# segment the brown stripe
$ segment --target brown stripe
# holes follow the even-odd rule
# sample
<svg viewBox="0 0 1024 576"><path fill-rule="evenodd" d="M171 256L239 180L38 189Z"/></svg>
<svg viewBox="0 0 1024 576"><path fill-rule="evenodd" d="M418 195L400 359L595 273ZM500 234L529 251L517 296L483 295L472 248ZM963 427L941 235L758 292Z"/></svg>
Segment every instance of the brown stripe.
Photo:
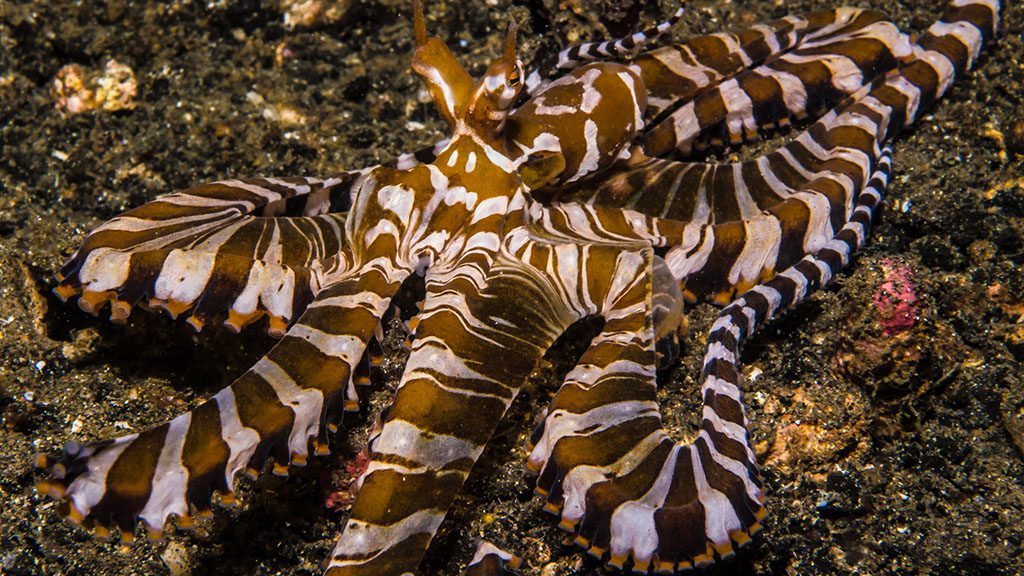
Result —
<svg viewBox="0 0 1024 576"><path fill-rule="evenodd" d="M388 415L389 419L402 419L420 427L427 433L449 435L468 440L478 444L486 443L505 411L505 403L498 399L462 395L442 389L425 379L416 379L404 383L399 389L392 407Z"/></svg>
<svg viewBox="0 0 1024 576"><path fill-rule="evenodd" d="M775 216L779 222L781 230L781 235L776 263L775 270L783 270L797 261L804 256L804 241L806 236L811 214L810 210L802 200L795 198L791 198L770 208L769 213Z"/></svg>
<svg viewBox="0 0 1024 576"><path fill-rule="evenodd" d="M761 62L773 53L771 48L765 40L764 34L761 30L746 29L738 32L736 35L744 52L752 63Z"/></svg>
<svg viewBox="0 0 1024 576"><path fill-rule="evenodd" d="M761 210L765 210L786 200L774 190L765 179L762 173L760 164L755 161L748 161L741 164L741 176L749 194L756 204Z"/></svg>
<svg viewBox="0 0 1024 576"><path fill-rule="evenodd" d="M694 107L694 113L699 122L701 130L695 139L701 139L705 137L713 137L725 138L724 127L719 126L729 113L720 90L716 88L699 96L693 101ZM720 128L718 132L711 131L712 126Z"/></svg>
<svg viewBox="0 0 1024 576"><path fill-rule="evenodd" d="M339 409L341 399L336 397L345 389L350 371L350 364L344 360L337 357L326 355L315 346L303 338L287 335L268 353L267 358L279 365L300 388L319 390L324 396L325 410L337 403ZM304 316L300 324L313 326ZM358 359L350 359L351 363Z"/></svg>
<svg viewBox="0 0 1024 576"><path fill-rule="evenodd" d="M188 470L187 501L201 511L208 510L211 506L212 490L227 492L233 488L226 483L226 464L231 452L223 438L218 404L216 400L209 400L192 411L190 425L185 436L182 451L182 465Z"/></svg>
<svg viewBox="0 0 1024 576"><path fill-rule="evenodd" d="M125 280L117 290L119 298L131 304L137 303L141 298L152 295L155 282L161 271L170 250L155 250L142 252L134 252L129 256L128 274Z"/></svg>
<svg viewBox="0 0 1024 576"><path fill-rule="evenodd" d="M686 43L700 64L717 71L724 77L730 75L743 67L742 61L738 55L730 50L728 46L719 38L714 35L693 38Z"/></svg>
<svg viewBox="0 0 1024 576"><path fill-rule="evenodd" d="M152 483L159 456L164 446L169 425L166 423L141 433L127 445L107 471L103 496L90 512L90 516L100 524L106 526L116 525L125 531L132 532L136 523L136 514L144 507L152 492Z"/></svg>
<svg viewBox="0 0 1024 576"><path fill-rule="evenodd" d="M690 560L706 552L707 548L706 538L705 511L698 497L691 456L692 447L686 446L679 449L671 484L667 497L663 505L654 515L655 524L659 538L659 554L662 560L671 561Z"/></svg>
<svg viewBox="0 0 1024 576"><path fill-rule="evenodd" d="M354 566L329 568L324 576L373 576L412 573L417 569L424 552L427 548L433 535L425 533L415 533L408 538L389 547L388 552L366 559L365 563ZM343 538L358 538L357 532L361 527L350 525L343 534Z"/></svg>
<svg viewBox="0 0 1024 576"><path fill-rule="evenodd" d="M742 217L736 196L736 189L732 165L726 164L714 165L714 171L710 179L710 188L706 191L711 208L712 220L715 224L740 221Z"/></svg>
<svg viewBox="0 0 1024 576"><path fill-rule="evenodd" d="M847 218L846 214L847 210L846 201L846 189L833 179L827 176L823 176L810 181L805 188L806 191L818 194L824 197L829 201L830 207L830 222L833 233L837 232L846 222Z"/></svg>
<svg viewBox="0 0 1024 576"><path fill-rule="evenodd" d="M561 503L561 481L565 474L578 465L605 467L612 465L635 448L636 444L661 427L660 418L648 416L633 419L606 429L579 436L564 436L557 441L551 452L551 457L538 479L538 486L551 488L550 501Z"/></svg>
<svg viewBox="0 0 1024 576"><path fill-rule="evenodd" d="M236 206L222 205L182 205L174 203L167 199L157 199L139 206L121 214L118 218L129 217L156 222L190 216L197 216L207 214L225 218L236 217L241 211L241 205Z"/></svg>
<svg viewBox="0 0 1024 576"><path fill-rule="evenodd" d="M970 54L967 46L962 43L956 36L950 35L937 36L927 35L920 40L920 45L927 50L936 51L947 56L952 62L958 74L964 71L967 67Z"/></svg>
<svg viewBox="0 0 1024 576"><path fill-rule="evenodd" d="M728 274L741 253L746 241L745 227L743 221L734 221L723 224L714 224L714 246L705 266L685 279L686 288L696 294L704 296L732 288L728 280Z"/></svg>
<svg viewBox="0 0 1024 576"><path fill-rule="evenodd" d="M651 383L640 381L634 376L632 385L624 385L621 380L601 379L592 386L584 388L577 385L569 384L563 385L549 407L549 413L558 410L564 410L571 413L580 414L602 406L620 402L634 401L643 402L656 401L656 395Z"/></svg>
<svg viewBox="0 0 1024 576"><path fill-rule="evenodd" d="M376 469L365 478L360 488L359 496L353 506L350 518L380 525L391 525L408 517L421 510L434 510L445 511L461 488L465 476L464 472L444 472L437 475L433 472L406 474L387 469Z"/></svg>
<svg viewBox="0 0 1024 576"><path fill-rule="evenodd" d="M949 6L941 19L942 22L956 22L961 21L970 23L980 30L983 34L983 39L987 41L993 32L995 20L995 15L989 6L979 3L973 3L958 7L954 6Z"/></svg>
<svg viewBox="0 0 1024 576"><path fill-rule="evenodd" d="M208 183L176 193L176 194L193 196L221 201L244 202L253 204L258 208L264 206L267 201L264 196L250 192L241 188L225 184L217 183ZM264 187L262 183L258 180L252 179L242 179L241 182L247 184L253 184L260 187Z"/></svg>
<svg viewBox="0 0 1024 576"><path fill-rule="evenodd" d="M777 123L780 118L789 117L790 113L784 101L780 85L776 79L752 71L738 77L738 85L748 96L752 102L752 114L758 126L764 127L765 125Z"/></svg>
<svg viewBox="0 0 1024 576"><path fill-rule="evenodd" d="M227 314L228 310L245 288L247 284L253 263L251 259L230 255L222 255L218 253L214 260L213 267L208 281L196 302L193 311L193 316L205 322L216 316ZM257 304L257 310L262 309L262 305Z"/></svg>
<svg viewBox="0 0 1024 576"><path fill-rule="evenodd" d="M606 549L610 548L610 527L613 513L623 504L640 498L651 489L658 479L665 462L674 448L674 443L666 438L653 450L629 473L595 484L589 488L586 494L586 509L584 518L579 528L579 533L590 540L590 544Z"/></svg>
<svg viewBox="0 0 1024 576"><path fill-rule="evenodd" d="M250 218L246 223L241 226L222 244L218 250L218 254L231 254L250 259L254 258L258 255L257 248L264 233L265 228L269 225L268 220L261 218Z"/></svg>
<svg viewBox="0 0 1024 576"><path fill-rule="evenodd" d="M275 449L273 456L278 463L285 464L289 462L287 440L294 422L294 412L289 408L281 404L273 387L255 372L251 370L241 376L231 387L235 397L235 402L240 422L243 426L254 429L261 438L248 466L260 472L271 450Z"/></svg>
<svg viewBox="0 0 1024 576"><path fill-rule="evenodd" d="M885 141L895 134L906 125L909 119L906 117L908 98L904 93L889 85L883 85L872 90L870 94L884 105L890 107L890 118L888 123L885 128L885 133L879 136L880 141Z"/></svg>
<svg viewBox="0 0 1024 576"><path fill-rule="evenodd" d="M294 265L305 266L310 262L313 248L312 239L296 226L295 219L287 218L278 218L274 222L279 228L279 241L281 248L282 262Z"/></svg>
<svg viewBox="0 0 1024 576"><path fill-rule="evenodd" d="M703 399L704 405L709 406L721 419L744 426L745 419L742 405L732 398L723 394L718 394L709 389L704 395ZM719 361L718 365L712 368L710 373L734 385L739 381L735 366L725 366L725 361Z"/></svg>
<svg viewBox="0 0 1024 576"><path fill-rule="evenodd" d="M699 191L707 186L706 180L711 170L710 166L699 164L687 164L684 174L677 187L672 190L672 201L664 217L679 220L688 221L693 218Z"/></svg>

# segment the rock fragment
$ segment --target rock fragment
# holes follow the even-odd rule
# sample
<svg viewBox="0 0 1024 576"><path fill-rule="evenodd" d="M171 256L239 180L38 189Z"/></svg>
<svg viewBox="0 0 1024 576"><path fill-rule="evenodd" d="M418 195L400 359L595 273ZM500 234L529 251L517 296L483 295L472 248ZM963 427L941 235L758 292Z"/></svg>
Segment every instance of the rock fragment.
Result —
<svg viewBox="0 0 1024 576"><path fill-rule="evenodd" d="M51 89L51 93L56 101L55 107L62 115L70 115L97 110L109 112L134 109L137 92L137 83L133 70L128 66L112 59L107 61L102 72L90 71L77 64L65 65L55 76Z"/></svg>

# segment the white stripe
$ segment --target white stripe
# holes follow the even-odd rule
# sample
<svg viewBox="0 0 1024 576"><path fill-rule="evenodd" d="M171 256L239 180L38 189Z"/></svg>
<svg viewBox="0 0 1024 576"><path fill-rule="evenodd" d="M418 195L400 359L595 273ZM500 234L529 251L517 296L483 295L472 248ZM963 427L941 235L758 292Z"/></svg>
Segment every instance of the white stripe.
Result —
<svg viewBox="0 0 1024 576"><path fill-rule="evenodd" d="M218 392L213 398L217 402L219 409L221 432L221 437L228 446L229 454L224 472L226 484L229 488L233 486L234 478L238 471L247 465L253 454L260 439L259 435L254 429L243 426L240 421L233 391L229 386Z"/></svg>
<svg viewBox="0 0 1024 576"><path fill-rule="evenodd" d="M374 459L383 465L389 455L394 455L406 460L411 460L423 466L412 470L413 473L429 470L439 470L451 463L462 459L475 461L485 447L454 436L421 430L415 424L399 419L394 419L387 422L373 442ZM374 468L381 469L381 465ZM366 476L372 471L368 470Z"/></svg>
<svg viewBox="0 0 1024 576"><path fill-rule="evenodd" d="M805 84L796 76L788 72L773 69L769 66L763 66L754 71L761 76L775 80L780 87L783 101L788 111L793 115L797 117L803 117L806 113L807 100L808 98Z"/></svg>
<svg viewBox="0 0 1024 576"><path fill-rule="evenodd" d="M709 390L715 393L729 398L741 404L741 392L737 386L727 381L710 374L705 380L701 389L702 396ZM701 364L706 366L708 362Z"/></svg>
<svg viewBox="0 0 1024 576"><path fill-rule="evenodd" d="M705 533L709 541L713 544L721 545L730 543L729 532L744 528L726 495L711 487L706 478L698 450L692 443L689 447L695 483L699 499L705 510Z"/></svg>
<svg viewBox="0 0 1024 576"><path fill-rule="evenodd" d="M144 507L139 513L139 517L152 529L161 530L168 516L174 514L181 516L187 515L189 510L186 498L186 490L189 477L188 471L182 464L182 453L187 432L191 423L191 411L175 418L170 422L164 439L164 443L154 471L150 495Z"/></svg>
<svg viewBox="0 0 1024 576"><path fill-rule="evenodd" d="M672 114L673 128L677 142L676 147L685 152L689 151L690 145L694 139L700 132L700 122L695 113L695 105L692 100Z"/></svg>
<svg viewBox="0 0 1024 576"><path fill-rule="evenodd" d="M434 535L445 514L434 510L421 510L391 525L381 526L350 518L332 553L329 568L362 565L388 552L398 544L417 534ZM344 558L355 558L349 561Z"/></svg>
<svg viewBox="0 0 1024 576"><path fill-rule="evenodd" d="M365 347L364 343L360 338L347 334L329 334L319 329L300 322L291 327L286 336L304 339L310 343L326 356L340 359L351 366L360 358Z"/></svg>
<svg viewBox="0 0 1024 576"><path fill-rule="evenodd" d="M742 135L746 132L757 132L757 125L752 115L753 105L751 98L739 85L737 79L730 79L721 83L718 88L726 110L726 125L730 135Z"/></svg>
<svg viewBox="0 0 1024 576"><path fill-rule="evenodd" d="M105 447L96 454L82 453L75 460L86 458L86 471L77 477L67 488L67 495L81 514L87 517L94 506L102 499L106 491L106 477L114 463L131 442L137 438L137 433L115 439L111 445Z"/></svg>
<svg viewBox="0 0 1024 576"><path fill-rule="evenodd" d="M610 520L610 549L612 556L625 557L632 551L635 559L642 562L650 561L660 544L654 516L663 506L671 488L677 459L682 448L673 446L657 477L646 493L623 503L613 513Z"/></svg>
<svg viewBox="0 0 1024 576"><path fill-rule="evenodd" d="M99 248L89 253L78 274L79 279L82 283L84 289L100 292L117 288L124 284L129 275L131 253L123 252L109 248Z"/></svg>
<svg viewBox="0 0 1024 576"><path fill-rule="evenodd" d="M764 214L744 221L745 238L743 248L730 269L728 277L730 284L735 285L745 281L754 282L760 277L763 270L774 267L778 257L778 253L781 242L782 230L780 222L777 218L769 214Z"/></svg>
<svg viewBox="0 0 1024 576"><path fill-rule="evenodd" d="M564 503L562 513L562 517L571 522L580 521L586 512L586 494L595 483L607 481L611 477L620 477L630 473L661 443L669 440L663 431L659 430L650 434L635 445L617 461L606 466L580 465L573 467L565 476L562 482Z"/></svg>
<svg viewBox="0 0 1024 576"><path fill-rule="evenodd" d="M955 69L952 62L946 56L939 52L935 51L921 51L921 53L917 54L920 59L928 63L935 71L939 78L939 86L936 92L936 98L942 96L952 84L955 79Z"/></svg>
<svg viewBox="0 0 1024 576"><path fill-rule="evenodd" d="M169 253L154 284L154 296L159 299L190 304L199 298L210 279L216 254L200 252L187 252L176 248Z"/></svg>

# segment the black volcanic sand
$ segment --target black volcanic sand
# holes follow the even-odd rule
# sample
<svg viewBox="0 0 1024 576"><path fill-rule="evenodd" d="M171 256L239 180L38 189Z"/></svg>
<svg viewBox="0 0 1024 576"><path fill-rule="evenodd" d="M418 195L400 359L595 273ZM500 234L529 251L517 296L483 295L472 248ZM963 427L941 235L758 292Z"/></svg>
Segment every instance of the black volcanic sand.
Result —
<svg viewBox="0 0 1024 576"><path fill-rule="evenodd" d="M360 167L421 146L444 134L432 108L416 99L420 86L406 71L411 51L409 16L403 0L358 1L342 21L300 30L286 30L277 2L7 2L0 4L0 412L0 574L317 574L345 518L324 504L329 492L344 484L333 472L359 450L373 416L401 376L401 352L389 355L370 409L335 439L334 456L315 460L285 480L267 476L239 488L244 505L162 543L139 542L123 549L96 541L58 516L55 503L35 493L32 455L57 450L69 440L92 441L143 429L195 405L245 370L272 342L255 329L238 338L216 328L194 336L187 324L139 311L125 327L91 317L51 296L55 273L90 229L128 207L194 183L243 175L324 175L343 167ZM994 131L1002 131L1019 151L1024 113L1024 10L1014 5L977 70L955 86L933 112L895 142L895 178L870 245L834 285L757 336L744 352L752 433L770 496L765 531L733 559L707 574L1023 574L1024 326L1024 189L1020 182L991 189L1024 175L1022 157L1004 153ZM481 536L519 551L533 575L602 574L598 564L565 544L523 472L525 440L553 391L554 381L581 349L583 335L552 356L554 362L527 386L441 529L424 565L424 574L457 574ZM509 12L519 21L525 61L572 39L600 37L642 11L644 22L675 9L671 2L629 3L613 23L577 1L536 0L521 8L499 0L491 7L429 2L429 25L476 74L499 49ZM59 115L49 88L58 69L70 63L98 70L112 57L134 69L139 89L135 110ZM663 378L663 414L678 435L691 435L697 421L696 379L704 336L716 309L692 306L680 365ZM828 0L765 3L694 0L676 35L702 33L834 5ZM874 295L894 270L910 282L918 318L911 330L886 335ZM868 0L906 29L924 30L937 15L939 2Z"/></svg>

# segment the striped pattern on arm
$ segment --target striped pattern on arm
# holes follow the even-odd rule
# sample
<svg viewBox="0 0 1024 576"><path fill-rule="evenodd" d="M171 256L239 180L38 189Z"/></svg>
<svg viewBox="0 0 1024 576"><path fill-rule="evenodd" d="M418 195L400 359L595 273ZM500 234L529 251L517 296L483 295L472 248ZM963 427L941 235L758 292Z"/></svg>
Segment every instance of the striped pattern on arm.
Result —
<svg viewBox="0 0 1024 576"><path fill-rule="evenodd" d="M62 269L55 293L63 300L79 294L79 307L95 315L110 301L112 321L124 322L136 304L163 309L175 316L191 311L188 322L199 331L212 317L226 316L225 325L234 332L266 314L269 318L268 332L279 337L325 284L352 264L345 247L344 224L351 189L360 175L352 172L329 178L272 178L222 181L163 196L108 221L88 235L83 244Z"/></svg>
<svg viewBox="0 0 1024 576"><path fill-rule="evenodd" d="M40 484L40 490L63 499L61 513L103 538L118 532L122 540L131 540L137 520L141 520L152 538L160 538L166 522L174 516L179 527L190 527L193 516L209 516L215 493L222 504L233 504L235 479L240 472L254 479L272 459L274 474L286 475L289 465L305 465L311 443L314 454L328 454L327 430L336 430L345 411L359 410L356 375L370 342L380 330L379 322L400 282L373 268L366 268L354 279L339 282L325 290L289 331L255 366L199 407L155 428L109 441L84 445L72 444L58 457L42 457L38 464L49 469L52 479Z"/></svg>

